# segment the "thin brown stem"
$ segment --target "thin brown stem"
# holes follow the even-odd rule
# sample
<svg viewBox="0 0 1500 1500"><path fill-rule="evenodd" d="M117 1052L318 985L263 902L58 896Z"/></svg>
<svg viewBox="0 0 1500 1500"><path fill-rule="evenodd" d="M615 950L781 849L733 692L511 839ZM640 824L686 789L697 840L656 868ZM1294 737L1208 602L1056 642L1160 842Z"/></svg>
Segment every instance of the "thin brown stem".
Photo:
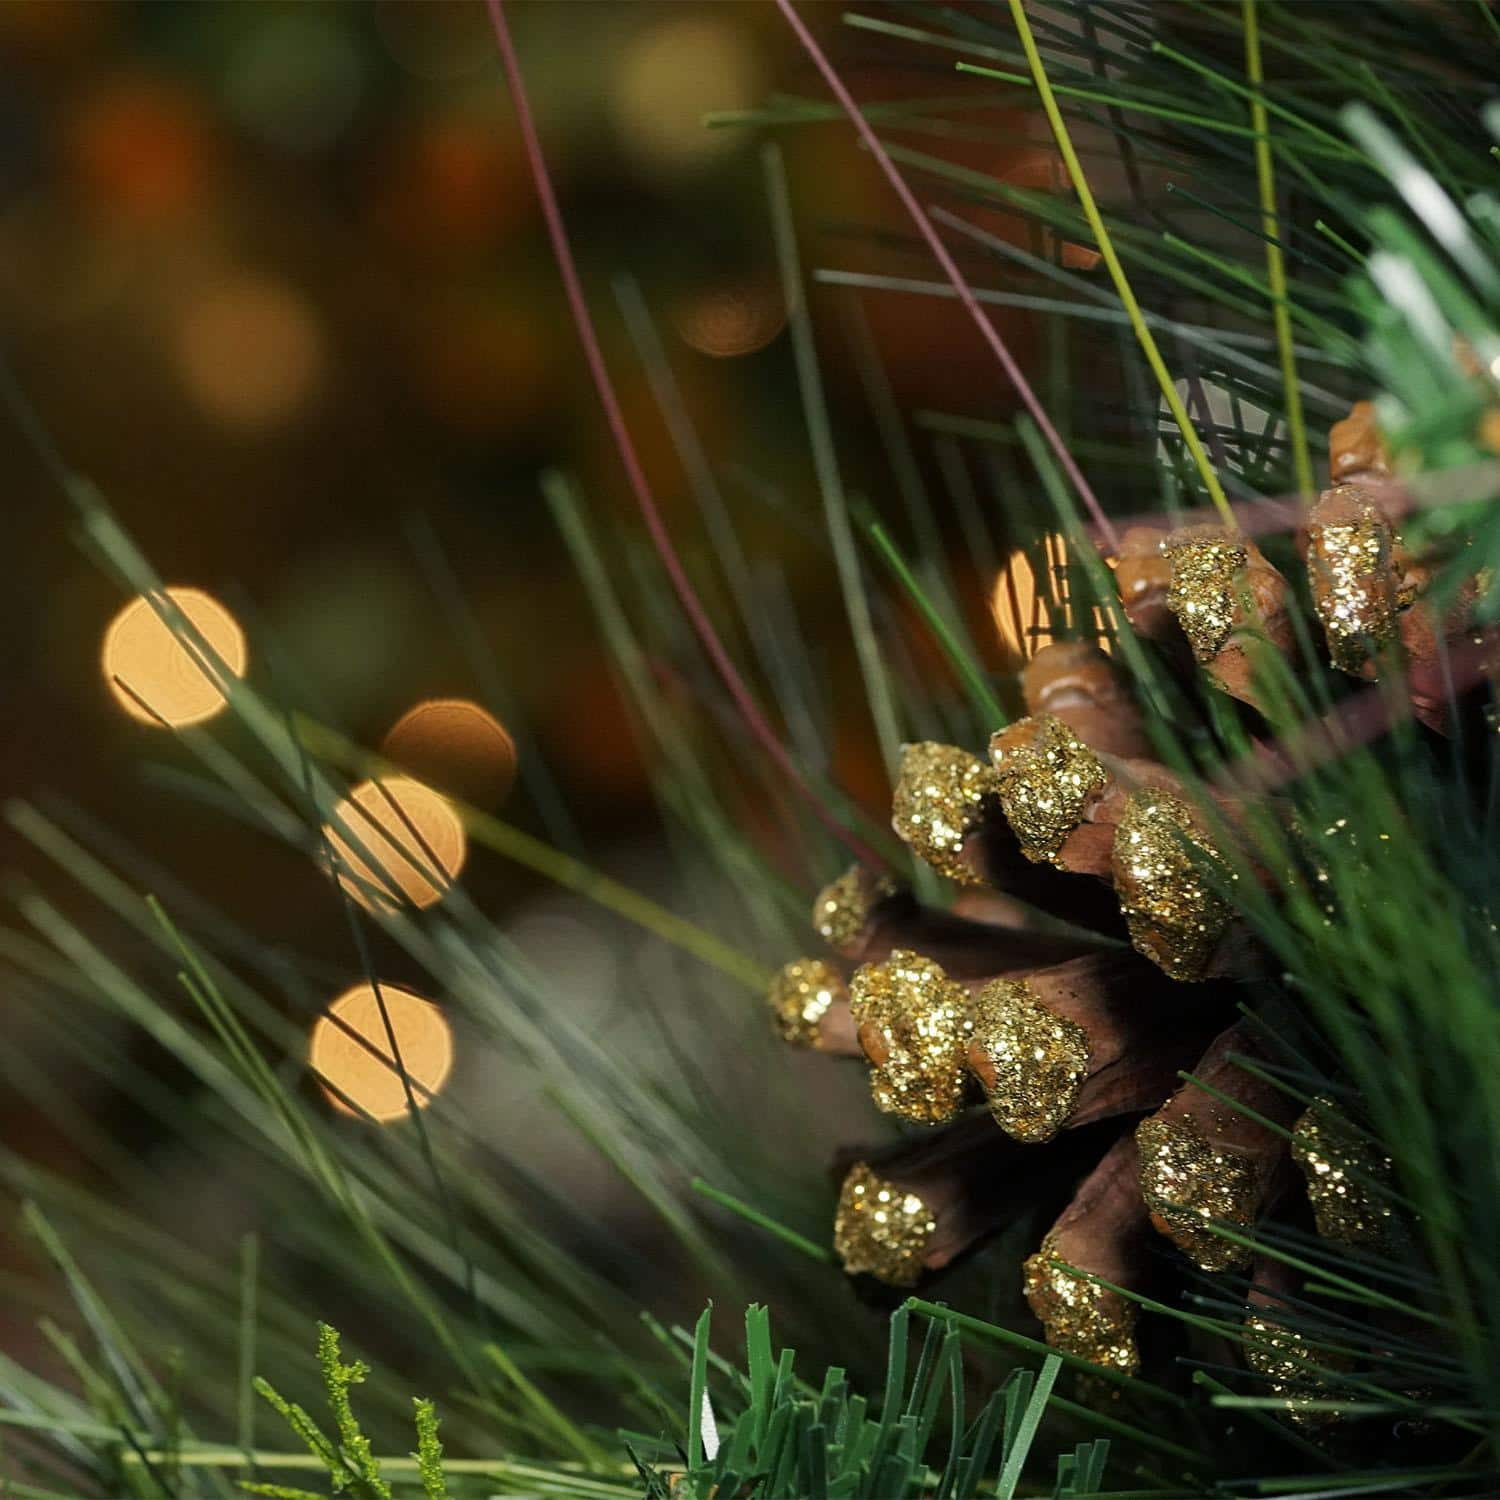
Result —
<svg viewBox="0 0 1500 1500"><path fill-rule="evenodd" d="M843 826L819 798L776 735L717 634L682 565L641 464L610 377L581 285L570 241L538 135L502 0L488 0L491 23L512 94L524 150L532 173L555 258L585 357L628 481L653 542L682 607L750 732L825 826L861 861L879 869L885 862L859 838Z"/></svg>

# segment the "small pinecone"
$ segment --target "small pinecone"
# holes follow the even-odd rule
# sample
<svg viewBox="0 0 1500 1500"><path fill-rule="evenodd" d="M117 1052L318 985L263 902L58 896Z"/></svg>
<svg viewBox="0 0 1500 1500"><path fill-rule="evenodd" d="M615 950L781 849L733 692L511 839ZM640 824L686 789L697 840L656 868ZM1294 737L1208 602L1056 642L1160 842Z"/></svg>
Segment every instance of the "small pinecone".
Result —
<svg viewBox="0 0 1500 1500"><path fill-rule="evenodd" d="M889 874L855 866L817 895L811 921L832 954L790 962L774 979L769 1003L785 1041L868 1063L875 1106L927 1131L883 1152L850 1157L836 1212L833 1243L847 1271L905 1287L935 1276L1015 1216L1021 1193L1065 1173L1079 1186L1022 1270L1024 1293L1052 1345L1074 1357L1127 1375L1139 1367L1135 1305L1168 1246L1202 1271L1250 1270L1249 1239L1262 1219L1309 1205L1318 1234L1355 1245L1387 1244L1400 1230L1383 1187L1390 1165L1324 1098L1306 1110L1272 1081L1275 1062L1254 1027L1235 1017L1242 982L1266 971L1264 955L1236 913L1237 882L1276 885L1247 853L1247 805L1183 780L1154 758L1144 717L1115 661L1097 645L1074 640L1042 647L1021 674L1028 716L995 732L986 759L942 743L905 746L893 799L892 825L914 855L961 888L950 911L925 907ZM1469 626L1463 598L1437 621L1422 597L1431 569L1408 553L1399 537L1400 499L1366 403L1332 431L1332 485L1308 514L1302 538L1312 600L1335 666L1371 678L1389 650L1404 649L1416 685L1424 662ZM1285 580L1245 535L1196 525L1171 533L1127 530L1115 572L1123 610L1136 632L1196 661L1212 689L1259 708L1264 652L1291 658L1293 602ZM1294 1407L1312 1388L1293 1340L1264 1299L1251 1305L1246 1359ZM1437 728L1447 713L1413 693L1412 711Z"/></svg>

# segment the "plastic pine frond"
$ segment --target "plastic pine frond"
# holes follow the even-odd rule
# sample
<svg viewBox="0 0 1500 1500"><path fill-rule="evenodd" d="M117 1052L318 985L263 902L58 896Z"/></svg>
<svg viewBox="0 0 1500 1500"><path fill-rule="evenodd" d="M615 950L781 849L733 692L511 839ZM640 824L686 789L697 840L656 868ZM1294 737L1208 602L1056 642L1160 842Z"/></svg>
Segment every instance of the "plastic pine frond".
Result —
<svg viewBox="0 0 1500 1500"><path fill-rule="evenodd" d="M278 1473L318 1469L355 1500L542 1494L580 1500L1013 1500L1014 1496L1495 1495L1500 1474L1500 200L1495 5L1106 0L830 7L780 0L763 12L800 64L766 104L708 122L769 135L765 207L791 338L764 413L808 449L796 461L722 460L699 433L644 282L618 297L645 380L602 335L549 159L554 109L532 110L530 37L488 0L511 113L633 511L626 521L553 467L539 478L649 779L651 895L585 861L591 843L543 765L517 824L407 779L406 803L434 806L452 861L415 833L388 764L211 645L100 489L71 468L4 364L0 394L94 558L214 687L233 733L188 724L155 780L316 872L368 988L386 1110L342 1097L288 1008L323 971L206 903L88 813L53 800L6 805L7 826L67 893L14 881L0 948L8 995L63 1065L0 1054L0 1075L111 1191L67 1180L7 1141L0 1165L77 1325L42 1324L57 1379L0 1350L0 1423L17 1429L17 1493L307 1496ZM78 1079L104 1080L193 1154L246 1166L245 1205L287 1241L235 1272L130 1200L141 1161L77 1109ZM442 1000L398 992L420 1017L444 1008L536 1090L537 1111L503 1141L440 1098L453 1046L430 1076L397 1043L388 953ZM462 869L465 850L558 889L587 937L565 987L600 954L622 1035L582 1018ZM344 1361L335 1329L319 1323L316 1375L293 1330L374 1308L417 1371ZM876 307L902 314L911 349L949 378L906 413L874 332ZM881 205L864 234L814 177L839 139ZM608 1211L527 1148L554 1127L598 1165ZM842 405L819 366L839 298L858 395ZM636 388L660 406L682 493L633 427ZM741 1342L672 1322L750 1299ZM257 1442L253 1390L306 1452ZM296 1270L325 1265L335 1306L308 1309ZM443 600L482 660L485 615ZM849 1137L827 1124L848 1080ZM401 856L373 883L378 838ZM162 1350L187 1344L180 1384Z"/></svg>
<svg viewBox="0 0 1500 1500"><path fill-rule="evenodd" d="M1053 1356L1044 1361L1040 1378L1021 1368L987 1398L972 1423L964 1420L964 1371L958 1328L929 1318L915 1367L910 1366L908 1340L911 1312L901 1307L892 1316L884 1396L872 1413L868 1398L853 1393L841 1369L828 1369L820 1386L804 1385L792 1376L794 1355L785 1349L774 1362L782 1378L768 1380L772 1355L764 1309L747 1311L748 1378L738 1388L739 1401L726 1394L720 1414L721 1439L713 1455L702 1449L686 1470L641 1464L650 1491L699 1497L743 1493L794 1500L834 1494L894 1500L937 1494L952 1500L972 1500L980 1495L1013 1496L1029 1463L1033 1473L1042 1466L1030 1453L1060 1363ZM1082 1444L1078 1455L1058 1457L1058 1472L1079 1470L1097 1486L1103 1479L1109 1444ZM701 1421L701 1408L689 1407L689 1421Z"/></svg>
<svg viewBox="0 0 1500 1500"><path fill-rule="evenodd" d="M443 1446L438 1435L439 1421L433 1401L423 1398L414 1398L413 1402L418 1444L416 1454L425 1500L447 1500L448 1492L443 1466Z"/></svg>

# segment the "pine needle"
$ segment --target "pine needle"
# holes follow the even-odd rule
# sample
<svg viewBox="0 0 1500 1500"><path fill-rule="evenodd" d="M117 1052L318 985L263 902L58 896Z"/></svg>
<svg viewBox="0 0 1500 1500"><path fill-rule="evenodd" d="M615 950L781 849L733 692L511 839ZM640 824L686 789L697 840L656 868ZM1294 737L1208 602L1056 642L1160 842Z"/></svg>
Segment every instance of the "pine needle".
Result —
<svg viewBox="0 0 1500 1500"><path fill-rule="evenodd" d="M1027 17L1024 0L1010 0L1011 12L1044 109L1073 186L1136 337L1186 445L1210 499L1229 531L1239 529L1221 484L1158 349L1096 203L1053 91Z"/></svg>
<svg viewBox="0 0 1500 1500"><path fill-rule="evenodd" d="M900 752L901 736L886 665L875 631L834 446L799 260L790 196L783 158L774 144L766 145L762 157L799 386L814 466L823 500L826 527L878 745L890 785L894 784Z"/></svg>
<svg viewBox="0 0 1500 1500"><path fill-rule="evenodd" d="M886 531L878 522L870 522L867 529L872 541L922 615L963 682L982 720L992 731L1005 725L1007 717L983 674L971 655L956 638L943 616L917 580Z"/></svg>
<svg viewBox="0 0 1500 1500"><path fill-rule="evenodd" d="M1301 493L1311 496L1314 486L1292 334L1285 272L1276 204L1276 193L1267 115L1263 95L1263 71L1256 0L1242 0L1247 72L1256 94L1250 103L1255 134L1255 155L1273 318L1280 355L1285 406L1291 440L1296 483Z"/></svg>

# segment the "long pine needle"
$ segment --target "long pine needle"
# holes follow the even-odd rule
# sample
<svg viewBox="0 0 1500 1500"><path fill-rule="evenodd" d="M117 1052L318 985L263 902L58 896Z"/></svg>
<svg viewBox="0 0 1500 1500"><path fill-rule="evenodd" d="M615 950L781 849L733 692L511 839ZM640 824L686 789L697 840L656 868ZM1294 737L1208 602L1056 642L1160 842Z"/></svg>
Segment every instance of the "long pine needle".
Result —
<svg viewBox="0 0 1500 1500"><path fill-rule="evenodd" d="M1296 487L1305 495L1312 496L1313 478L1293 341L1283 253L1280 241L1273 163L1263 89L1263 70L1256 0L1243 0L1243 13L1247 72L1255 91L1251 101L1252 120L1255 130L1255 157L1263 230L1266 240L1266 263L1272 298L1272 312L1281 365L1286 414L1291 438Z"/></svg>
<svg viewBox="0 0 1500 1500"><path fill-rule="evenodd" d="M1054 93L1029 22L1023 0L1010 0L1011 11L1050 126L1078 198L1138 341L1193 460L1208 495L1228 530L1238 529L1226 495L1157 346L1099 210Z"/></svg>

